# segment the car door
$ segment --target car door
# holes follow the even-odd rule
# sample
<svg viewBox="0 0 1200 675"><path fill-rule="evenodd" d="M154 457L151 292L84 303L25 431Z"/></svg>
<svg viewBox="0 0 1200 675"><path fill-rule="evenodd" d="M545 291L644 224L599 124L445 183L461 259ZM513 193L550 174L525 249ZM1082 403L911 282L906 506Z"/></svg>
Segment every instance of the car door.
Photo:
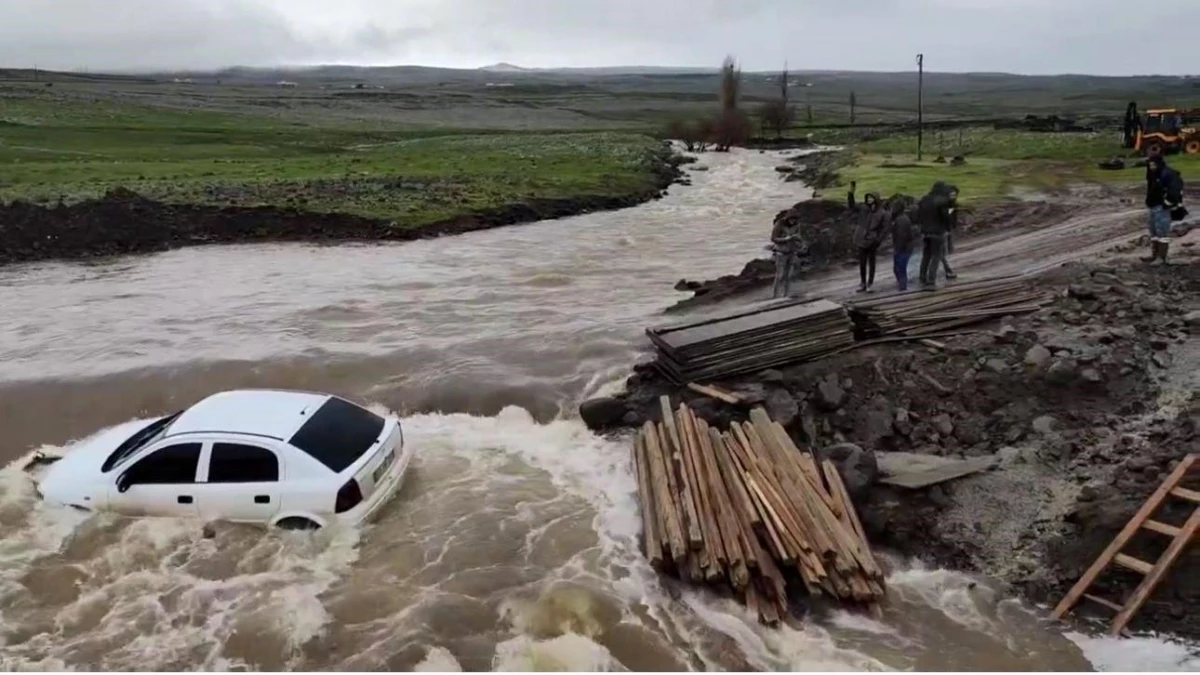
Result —
<svg viewBox="0 0 1200 675"><path fill-rule="evenodd" d="M135 460L125 469L119 472L110 492L110 505L113 510L130 515L146 515L176 517L194 517L198 515L195 489L202 444L198 442L169 443L151 450Z"/></svg>
<svg viewBox="0 0 1200 675"><path fill-rule="evenodd" d="M279 453L265 444L247 441L217 441L212 442L207 455L206 469L202 474L203 484L198 488L200 515L207 520L223 520L239 522L268 522L280 509L283 474Z"/></svg>

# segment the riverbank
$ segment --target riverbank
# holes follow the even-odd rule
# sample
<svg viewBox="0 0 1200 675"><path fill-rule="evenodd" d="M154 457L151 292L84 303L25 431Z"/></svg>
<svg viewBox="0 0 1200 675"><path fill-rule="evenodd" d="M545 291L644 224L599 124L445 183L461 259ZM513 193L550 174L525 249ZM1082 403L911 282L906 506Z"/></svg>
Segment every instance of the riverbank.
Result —
<svg viewBox="0 0 1200 675"><path fill-rule="evenodd" d="M595 429L626 428L656 417L659 395L670 395L719 428L745 416L749 405L763 405L800 442L838 455L873 542L951 568L989 575L1033 602L1055 604L1184 455L1200 451L1200 350L1196 336L1200 331L1200 269L1193 232L1171 248L1177 263L1161 269L1133 261L1130 247L1118 244L1111 262L1070 264L1039 276L1039 284L1056 298L1035 315L984 325L978 333L943 340L935 345L870 346L829 360L712 383L739 396L745 405L731 406L667 382L653 369L640 364L617 398L587 401L580 414ZM920 492L878 485L876 453L888 452L968 458L994 458L995 470ZM1181 559L1132 627L1200 638L1200 625L1187 612L1200 597L1200 585L1186 572L1200 563L1195 554ZM1070 209L1030 202L978 208L975 218L981 235L1002 227L1037 232L1039 222L1062 221ZM1095 593L1121 602L1141 578L1116 572L1105 577ZM1129 554L1154 561L1169 541L1152 537L1134 542ZM755 261L740 276L769 280L769 261ZM1168 509L1161 517L1179 526L1187 511ZM822 203L833 214L840 205Z"/></svg>
<svg viewBox="0 0 1200 675"><path fill-rule="evenodd" d="M681 179L683 158L664 144L647 149L640 160L641 181L630 187L597 194L582 188L579 196L525 197L510 196L513 202L475 208L469 203L440 207L447 215L437 219L427 212L390 219L275 205L248 206L189 203L176 195L158 199L121 188L112 189L99 198L45 206L18 200L0 207L0 264L152 252L203 244L281 241L331 242L344 241L405 241L630 207L661 197L667 187Z"/></svg>
<svg viewBox="0 0 1200 675"><path fill-rule="evenodd" d="M1043 276L1042 287L1055 291L1055 301L1033 316L1006 319L972 334L925 346L909 344L864 348L836 358L714 383L754 405L761 404L802 444L823 449L844 460L842 468L873 543L953 569L982 573L1007 584L1010 591L1038 603L1057 603L1182 457L1200 450L1200 382L1200 303L1200 261L1186 248L1183 262L1163 269L1132 262L1071 265ZM722 427L746 417L748 405L729 405L668 383L654 370L643 366L626 382L626 392L601 407L583 411L587 420L602 412L619 428L657 418L657 398L665 394L686 403L710 423ZM903 452L954 458L993 457L995 468L987 473L916 491L878 485L875 452ZM1200 623L1189 611L1200 598L1200 583L1191 572L1200 561L1195 552L1180 560L1132 625L1135 630L1163 631L1194 639L1200 636ZM1106 575L1093 592L1120 602L1142 578L1117 572ZM1169 541L1149 535L1126 550L1136 557L1154 561ZM1189 511L1173 507L1159 517L1178 526Z"/></svg>

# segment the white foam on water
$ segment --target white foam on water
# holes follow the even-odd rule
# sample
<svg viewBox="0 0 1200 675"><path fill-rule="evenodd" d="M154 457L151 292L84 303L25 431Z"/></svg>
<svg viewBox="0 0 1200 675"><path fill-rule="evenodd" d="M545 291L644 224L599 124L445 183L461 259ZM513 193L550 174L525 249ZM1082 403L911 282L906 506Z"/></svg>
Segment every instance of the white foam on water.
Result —
<svg viewBox="0 0 1200 675"><path fill-rule="evenodd" d="M1111 672L1200 672L1200 644L1189 644L1155 635L1146 635L1124 638L1088 636L1077 632L1069 632L1064 635L1077 645L1097 670Z"/></svg>
<svg viewBox="0 0 1200 675"><path fill-rule="evenodd" d="M967 575L942 569L929 569L919 562L913 562L911 568L894 571L888 578L889 591L910 602L919 602L939 610L949 619L966 628L981 632L995 631L996 623L981 610L980 595L973 587L974 581Z"/></svg>
<svg viewBox="0 0 1200 675"><path fill-rule="evenodd" d="M550 639L540 640L524 635L520 635L498 644L492 666L497 672L608 672L627 671L613 657L605 647L584 636L573 633L567 633Z"/></svg>
<svg viewBox="0 0 1200 675"><path fill-rule="evenodd" d="M448 649L438 646L434 646L429 648L424 658L414 666L414 672L462 672L462 666Z"/></svg>
<svg viewBox="0 0 1200 675"><path fill-rule="evenodd" d="M20 580L42 561L70 552L72 538L99 538L94 554L72 564L84 574L77 596L54 614L50 631L5 646L0 662L2 669L61 669L80 665L78 654L91 654L100 669L140 669L173 662L211 670L243 668L246 664L221 652L227 640L248 623L277 636L296 659L301 645L321 634L329 618L318 597L347 571L357 558L358 530L336 527L316 534L239 532L240 556L232 576L214 580L192 574L190 568L218 555L229 542L205 538L198 520L162 518L123 519L109 514L91 514L47 504L37 494L33 478L22 469L34 452L0 470L0 518L4 518L5 536L0 541L0 599L28 593ZM81 440L59 446L38 448L48 454L68 454ZM24 522L14 522L3 514L23 514ZM0 623L20 624L0 611Z"/></svg>

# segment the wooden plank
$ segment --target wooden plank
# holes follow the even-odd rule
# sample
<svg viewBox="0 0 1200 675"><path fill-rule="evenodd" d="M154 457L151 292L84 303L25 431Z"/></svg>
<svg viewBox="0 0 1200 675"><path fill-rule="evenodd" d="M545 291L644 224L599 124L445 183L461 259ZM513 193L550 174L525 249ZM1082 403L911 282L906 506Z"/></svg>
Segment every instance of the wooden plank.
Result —
<svg viewBox="0 0 1200 675"><path fill-rule="evenodd" d="M633 449L633 462L637 477L638 491L643 527L645 554L651 565L657 569L661 568L663 561L662 541L658 531L658 517L654 507L648 461L645 448L645 432L640 429L634 440Z"/></svg>
<svg viewBox="0 0 1200 675"><path fill-rule="evenodd" d="M692 345L734 334L751 331L783 323L799 321L828 312L838 312L842 310L842 305L826 300L819 300L798 305L788 305L750 315L739 316L731 319L688 328L655 331L658 337L675 349L685 346Z"/></svg>
<svg viewBox="0 0 1200 675"><path fill-rule="evenodd" d="M1200 504L1200 492L1180 487L1176 487L1170 491L1171 496L1193 502L1193 503Z"/></svg>
<svg viewBox="0 0 1200 675"><path fill-rule="evenodd" d="M656 503L664 528L664 537L669 547L671 557L677 564L685 560L687 548L680 520L680 512L672 497L673 493L665 454L660 445L660 436L658 427L652 422L647 421L643 429Z"/></svg>
<svg viewBox="0 0 1200 675"><path fill-rule="evenodd" d="M666 431L666 451L665 456L669 458L668 466L676 480L676 492L683 507L685 531L690 548L700 550L704 544L697 508L692 498L692 492L687 480L687 473L683 468L682 443L679 430L675 423L675 418L670 406L670 397L663 395L660 399L663 426Z"/></svg>
<svg viewBox="0 0 1200 675"><path fill-rule="evenodd" d="M1127 569L1138 572L1144 575L1149 573L1155 568L1152 564L1122 553L1118 553L1114 557L1113 561L1118 565Z"/></svg>
<svg viewBox="0 0 1200 675"><path fill-rule="evenodd" d="M686 387L695 392L732 405L738 405L742 403L742 399L733 394L709 385L702 385L694 383L688 383Z"/></svg>
<svg viewBox="0 0 1200 675"><path fill-rule="evenodd" d="M918 489L934 485L988 470L995 464L995 459L991 457L981 457L958 461L935 468L926 470L894 474L881 477L880 482L889 485L912 489Z"/></svg>
<svg viewBox="0 0 1200 675"><path fill-rule="evenodd" d="M1165 576L1170 568L1190 543L1200 526L1200 508L1196 508L1182 528L1180 534L1175 538L1150 572L1134 591L1124 607L1114 620L1109 633L1114 636L1120 634L1150 596L1155 588Z"/></svg>
<svg viewBox="0 0 1200 675"><path fill-rule="evenodd" d="M1152 519L1148 519L1142 524L1142 528L1175 538L1181 532L1180 528L1169 525Z"/></svg>
<svg viewBox="0 0 1200 675"><path fill-rule="evenodd" d="M1101 597L1085 593L1082 598L1106 607L1118 613L1122 611L1123 607L1118 604Z"/></svg>
<svg viewBox="0 0 1200 675"><path fill-rule="evenodd" d="M1194 455L1188 455L1175 469L1153 494L1146 500L1135 514L1055 608L1052 612L1053 618L1061 618L1077 603L1079 599L1091 586L1099 575L1137 532L1143 522L1153 514L1172 490L1176 487L1190 468L1194 459ZM1143 580L1143 585L1151 579L1152 575ZM1181 539L1177 537L1172 546ZM1132 605L1132 599L1127 608Z"/></svg>

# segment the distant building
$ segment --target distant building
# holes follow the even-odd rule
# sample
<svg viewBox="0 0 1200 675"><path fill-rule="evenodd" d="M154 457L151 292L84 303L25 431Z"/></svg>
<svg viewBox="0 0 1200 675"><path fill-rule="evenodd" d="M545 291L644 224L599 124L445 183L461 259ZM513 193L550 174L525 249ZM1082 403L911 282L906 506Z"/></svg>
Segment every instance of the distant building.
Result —
<svg viewBox="0 0 1200 675"><path fill-rule="evenodd" d="M295 82L289 81L281 81L277 83L278 86L286 88L295 88L299 85Z"/></svg>

